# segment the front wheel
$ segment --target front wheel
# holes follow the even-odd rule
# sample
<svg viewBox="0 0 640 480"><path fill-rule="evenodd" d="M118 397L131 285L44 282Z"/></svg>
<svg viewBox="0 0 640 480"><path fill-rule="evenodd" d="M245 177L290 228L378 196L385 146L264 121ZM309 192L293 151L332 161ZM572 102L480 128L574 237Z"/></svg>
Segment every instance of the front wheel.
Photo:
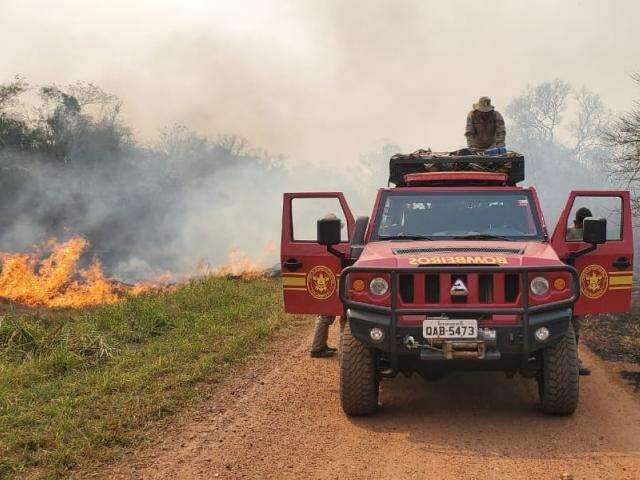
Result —
<svg viewBox="0 0 640 480"><path fill-rule="evenodd" d="M555 415L572 415L577 408L579 396L579 367L577 347L573 326L569 323L569 327L561 340L543 351L543 362L542 371L538 379L541 404L544 413Z"/></svg>
<svg viewBox="0 0 640 480"><path fill-rule="evenodd" d="M350 416L366 415L374 413L377 409L378 405L379 383L376 370L374 351L362 343L351 334L349 321L347 320L342 331L340 349L340 398L343 411Z"/></svg>

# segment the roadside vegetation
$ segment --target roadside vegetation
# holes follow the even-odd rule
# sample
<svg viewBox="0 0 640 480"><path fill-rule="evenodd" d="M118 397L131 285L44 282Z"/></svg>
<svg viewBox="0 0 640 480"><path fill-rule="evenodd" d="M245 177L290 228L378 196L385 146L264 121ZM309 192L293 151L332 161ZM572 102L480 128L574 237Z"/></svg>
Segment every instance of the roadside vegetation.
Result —
<svg viewBox="0 0 640 480"><path fill-rule="evenodd" d="M280 328L294 326L301 318L283 315L279 282L272 280L234 281L221 278L206 278L193 281L173 292L151 293L114 305L85 310L61 311L30 310L6 305L0 318L0 477L49 478L65 477L73 469L115 459L124 448L138 444L144 437L144 433L154 422L181 410L204 396L203 384L218 382L236 366L244 361Z"/></svg>
<svg viewBox="0 0 640 480"><path fill-rule="evenodd" d="M584 323L585 341L590 348L605 360L632 362L640 364L640 323L637 318L640 313L639 308L634 308L630 313L624 314L591 316L586 318Z"/></svg>
<svg viewBox="0 0 640 480"><path fill-rule="evenodd" d="M633 386L636 392L640 392L640 323L639 319L640 310L637 306L632 308L631 312L626 314L606 315L595 315L586 318L583 326L585 342L592 351L605 360L633 363L637 364L636 368L619 371L621 378Z"/></svg>

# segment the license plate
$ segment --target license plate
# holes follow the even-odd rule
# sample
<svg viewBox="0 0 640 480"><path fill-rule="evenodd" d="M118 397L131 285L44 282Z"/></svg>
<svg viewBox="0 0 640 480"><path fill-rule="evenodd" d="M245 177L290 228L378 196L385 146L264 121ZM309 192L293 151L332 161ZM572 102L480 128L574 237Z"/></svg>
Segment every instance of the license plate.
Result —
<svg viewBox="0 0 640 480"><path fill-rule="evenodd" d="M423 337L430 339L470 338L477 338L478 331L477 324L477 320L465 319L428 318L423 321Z"/></svg>

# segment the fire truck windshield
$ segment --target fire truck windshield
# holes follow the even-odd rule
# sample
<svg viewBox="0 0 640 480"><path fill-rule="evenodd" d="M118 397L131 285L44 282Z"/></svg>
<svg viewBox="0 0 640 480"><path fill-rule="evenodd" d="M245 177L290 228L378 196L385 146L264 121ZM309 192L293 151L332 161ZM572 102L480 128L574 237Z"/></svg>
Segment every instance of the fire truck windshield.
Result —
<svg viewBox="0 0 640 480"><path fill-rule="evenodd" d="M384 194L382 211L378 214L377 227L373 239L423 239L428 240L451 239L502 240L535 240L541 238L541 229L536 211L530 193L526 191L456 192L435 192L431 193L390 191Z"/></svg>

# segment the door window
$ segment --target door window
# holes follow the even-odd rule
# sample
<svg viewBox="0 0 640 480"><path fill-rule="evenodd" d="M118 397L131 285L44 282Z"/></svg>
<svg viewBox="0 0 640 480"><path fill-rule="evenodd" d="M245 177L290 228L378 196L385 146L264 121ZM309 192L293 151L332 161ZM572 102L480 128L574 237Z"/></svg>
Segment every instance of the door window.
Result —
<svg viewBox="0 0 640 480"><path fill-rule="evenodd" d="M341 205L339 199L335 197L317 198L303 198L294 198L292 201L292 219L293 241L303 241L316 242L317 238L317 221L329 214L334 214L342 221L341 242L348 242L348 232L346 219Z"/></svg>
<svg viewBox="0 0 640 480"><path fill-rule="evenodd" d="M622 198L613 196L576 196L568 219L568 223L566 233L566 240L578 242L582 240L583 236L583 220L588 217L603 218L607 220L607 240L622 240Z"/></svg>

